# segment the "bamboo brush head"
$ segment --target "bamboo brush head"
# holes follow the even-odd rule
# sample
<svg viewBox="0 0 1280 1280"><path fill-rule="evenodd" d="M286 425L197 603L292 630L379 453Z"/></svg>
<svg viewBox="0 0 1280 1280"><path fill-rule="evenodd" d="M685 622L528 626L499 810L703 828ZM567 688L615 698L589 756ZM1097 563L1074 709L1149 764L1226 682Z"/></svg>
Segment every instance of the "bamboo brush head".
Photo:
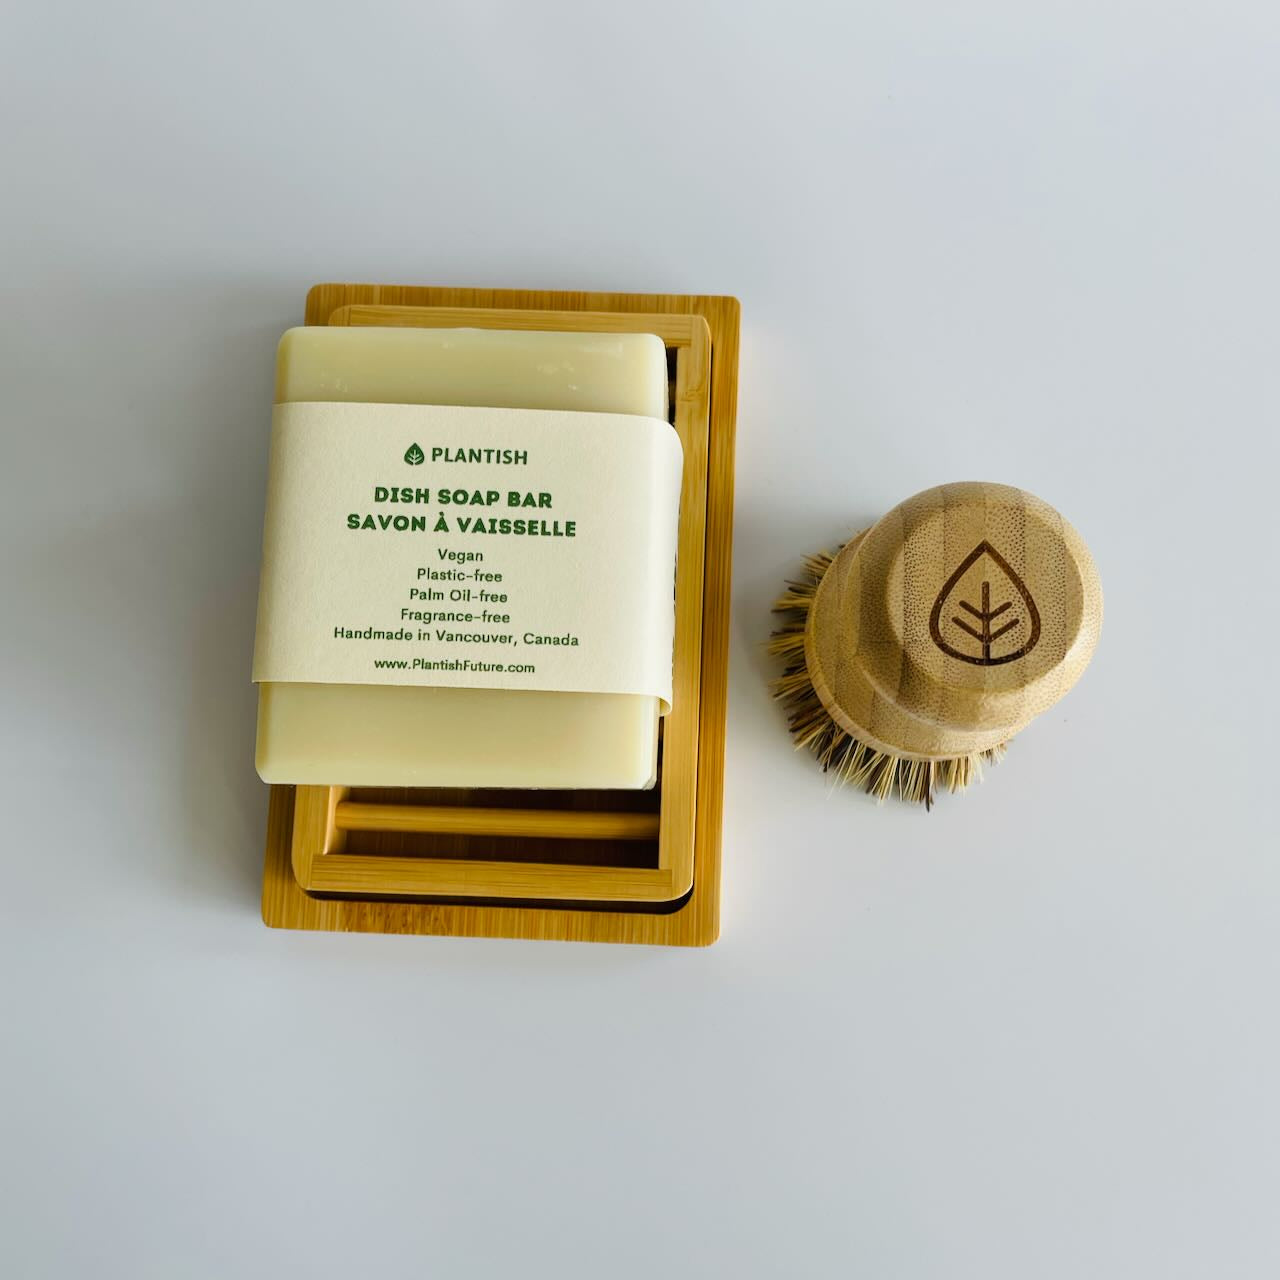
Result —
<svg viewBox="0 0 1280 1280"><path fill-rule="evenodd" d="M940 486L908 499L833 555L812 556L775 607L784 619L770 646L788 664L774 691L787 705L797 744L815 750L825 767L882 798L896 790L906 798L931 804L937 785L959 791L978 775L982 761L998 759L1014 734L1063 696L1081 675L1096 646L1102 619L1102 593L1093 559L1079 534L1048 504L1024 491L1002 485L973 482Z"/></svg>

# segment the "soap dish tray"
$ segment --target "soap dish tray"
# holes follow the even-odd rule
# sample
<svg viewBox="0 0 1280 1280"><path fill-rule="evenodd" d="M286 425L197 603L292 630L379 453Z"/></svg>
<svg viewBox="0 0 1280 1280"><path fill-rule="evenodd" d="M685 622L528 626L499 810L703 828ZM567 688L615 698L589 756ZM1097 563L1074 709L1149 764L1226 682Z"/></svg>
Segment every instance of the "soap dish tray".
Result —
<svg viewBox="0 0 1280 1280"><path fill-rule="evenodd" d="M306 323L656 333L666 344L673 385L672 420L686 452L679 531L673 709L663 721L658 784L651 792L537 791L322 787L272 787L263 898L263 919L278 927L706 945L717 935L738 309L733 298L668 295L577 294L356 285L319 285L308 294Z"/></svg>

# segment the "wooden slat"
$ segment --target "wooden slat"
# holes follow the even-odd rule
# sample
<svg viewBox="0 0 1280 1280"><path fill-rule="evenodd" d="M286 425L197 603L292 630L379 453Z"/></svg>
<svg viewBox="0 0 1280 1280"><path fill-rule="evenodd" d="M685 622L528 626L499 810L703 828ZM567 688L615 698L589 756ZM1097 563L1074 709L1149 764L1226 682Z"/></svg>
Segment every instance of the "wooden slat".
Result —
<svg viewBox="0 0 1280 1280"><path fill-rule="evenodd" d="M707 487L708 422L711 349L710 329L701 317L694 317L690 346L679 351L677 359L675 423L684 451L679 558L677 568L672 710L667 717L660 784L662 792L659 866L671 873L673 897L683 896L693 883L697 792L702 652L702 623Z"/></svg>
<svg viewBox="0 0 1280 1280"><path fill-rule="evenodd" d="M338 854L316 859L312 871L312 892L376 896L461 897L535 899L572 902L584 898L584 887L590 886L593 901L605 903L629 903L645 900L645 894L653 894L656 902L670 899L670 874L650 869L582 867L561 864L452 859L435 859Z"/></svg>
<svg viewBox="0 0 1280 1280"><path fill-rule="evenodd" d="M472 307L435 307L368 305L353 305L335 309L326 323L330 325L389 327L408 327L479 328L527 331L577 331L656 334L670 347L688 346L692 343L701 317L652 313L624 313L515 309L486 309L482 311Z"/></svg>

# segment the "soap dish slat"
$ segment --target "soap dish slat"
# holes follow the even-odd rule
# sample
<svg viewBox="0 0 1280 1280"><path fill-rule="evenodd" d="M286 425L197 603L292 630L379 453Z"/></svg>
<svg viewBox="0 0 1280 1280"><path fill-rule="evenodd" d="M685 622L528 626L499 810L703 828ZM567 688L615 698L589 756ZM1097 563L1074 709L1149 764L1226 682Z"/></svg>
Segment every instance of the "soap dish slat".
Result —
<svg viewBox="0 0 1280 1280"><path fill-rule="evenodd" d="M344 800L335 805L334 824L337 831L390 831L445 835L456 834L507 837L537 837L570 840L658 840L660 815L646 812L494 808L461 805L445 806L415 803L382 804Z"/></svg>

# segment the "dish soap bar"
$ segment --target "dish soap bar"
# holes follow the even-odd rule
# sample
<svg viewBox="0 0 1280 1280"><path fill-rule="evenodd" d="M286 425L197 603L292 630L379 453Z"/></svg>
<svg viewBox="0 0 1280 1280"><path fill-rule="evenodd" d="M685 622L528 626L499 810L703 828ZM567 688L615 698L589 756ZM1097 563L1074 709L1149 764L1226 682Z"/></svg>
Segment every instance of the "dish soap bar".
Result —
<svg viewBox="0 0 1280 1280"><path fill-rule="evenodd" d="M260 683L256 765L266 782L313 785L641 789L653 785L656 775L661 699L648 694L572 692L525 689L264 681ZM665 347L656 335L350 327L293 328L281 340L277 361L276 402L354 402L370 404L476 406L512 409L565 410L666 419L668 378Z"/></svg>

